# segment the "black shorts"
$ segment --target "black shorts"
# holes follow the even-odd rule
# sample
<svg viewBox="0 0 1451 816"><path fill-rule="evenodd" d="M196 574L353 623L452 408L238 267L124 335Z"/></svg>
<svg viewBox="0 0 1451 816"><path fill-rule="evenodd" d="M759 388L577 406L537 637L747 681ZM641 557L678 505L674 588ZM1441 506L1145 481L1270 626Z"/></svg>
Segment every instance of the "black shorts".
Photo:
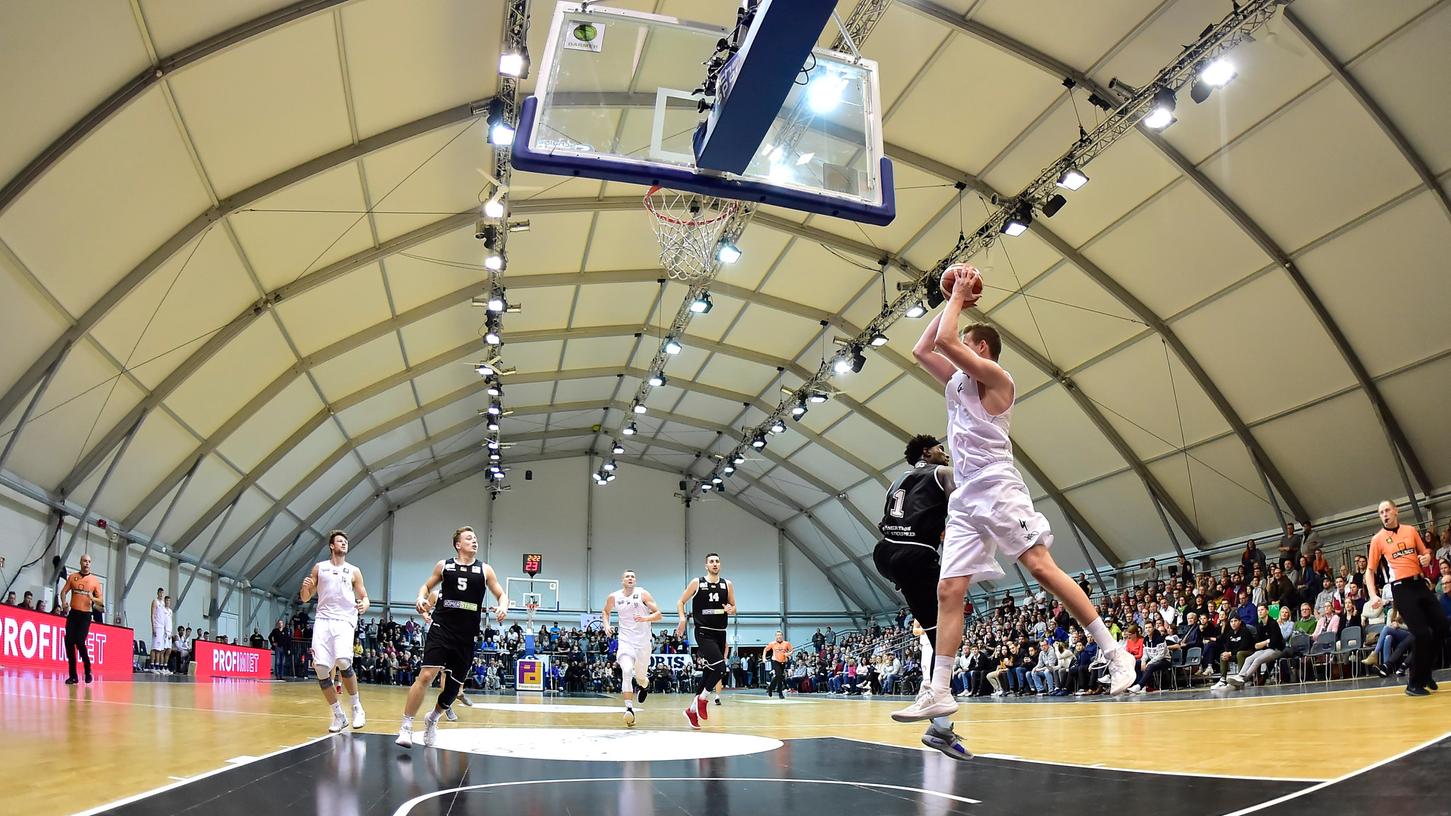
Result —
<svg viewBox="0 0 1451 816"><path fill-rule="evenodd" d="M694 631L698 655L706 659L707 663L723 665L727 643L727 632L720 630L703 628L697 625Z"/></svg>
<svg viewBox="0 0 1451 816"><path fill-rule="evenodd" d="M914 618L926 629L935 627L938 613L937 592L940 570L940 558L936 549L916 544L903 544L882 540L876 546L873 553L873 560L878 573L895 584L904 597Z"/></svg>
<svg viewBox="0 0 1451 816"><path fill-rule="evenodd" d="M443 667L461 681L467 673L472 664L474 645L472 635L459 634L442 625L435 623L429 630L425 640L422 665L426 667L431 666Z"/></svg>

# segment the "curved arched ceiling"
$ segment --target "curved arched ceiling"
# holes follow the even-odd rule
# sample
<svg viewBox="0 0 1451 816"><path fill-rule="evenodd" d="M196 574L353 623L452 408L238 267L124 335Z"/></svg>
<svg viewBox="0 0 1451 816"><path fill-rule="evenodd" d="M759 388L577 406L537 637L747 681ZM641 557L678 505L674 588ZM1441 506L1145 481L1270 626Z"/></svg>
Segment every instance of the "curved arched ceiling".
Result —
<svg viewBox="0 0 1451 816"><path fill-rule="evenodd" d="M472 223L490 154L474 114L495 91L502 5L450 0L185 5L142 0L69 8L27 4L6 9L0 67L19 80L0 91L10 126L0 142L0 311L11 335L0 368L0 464L9 472L188 554L264 581L287 576L330 525L362 525L481 468L480 311L469 305L484 279ZM1440 425L1451 382L1451 291L1437 262L1451 242L1447 90L1449 3L1302 0L1236 54L1240 77L1201 105L1181 100L1178 124L1160 134L1133 132L1088 168L1092 181L1053 219L977 258L991 278L983 314L1003 329L1021 397L1013 428L1023 469L1058 532L1060 559L1073 568L1198 547L1275 527L1278 511L1316 520L1451 482L1451 447ZM832 335L856 333L881 306L877 262L888 258L888 285L931 266L987 213L982 199L1015 190L1067 147L1094 108L1064 92L1063 78L1107 96L1110 77L1142 83L1223 10L1190 0L1055 6L1055 15L1028 14L1009 0L896 0L862 50L881 65L887 151L897 162L899 218L883 229L764 207L743 237L744 259L720 273L713 312L696 318L628 446L628 460L696 477L817 366ZM533 229L511 235L507 286L524 311L505 320L507 461L515 464L606 451L684 290L664 283L637 190L624 185L515 174L510 209ZM729 484L728 499L777 525L858 599L879 604L888 591L862 562L905 436L943 429L938 389L909 363L920 322L901 321L862 372L833 382L842 392L778 437ZM621 3L625 6L723 22L735 2ZM1365 309L1373 285L1379 314L1384 292L1415 305L1375 320ZM541 47L552 4L535 2L532 42Z"/></svg>

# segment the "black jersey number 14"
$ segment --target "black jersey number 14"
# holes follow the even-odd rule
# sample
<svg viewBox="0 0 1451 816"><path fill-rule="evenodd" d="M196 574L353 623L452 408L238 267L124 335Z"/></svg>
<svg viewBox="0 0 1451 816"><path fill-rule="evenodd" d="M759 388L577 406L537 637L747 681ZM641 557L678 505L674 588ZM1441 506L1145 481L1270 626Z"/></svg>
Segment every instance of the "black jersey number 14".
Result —
<svg viewBox="0 0 1451 816"><path fill-rule="evenodd" d="M720 597L718 592L709 592L708 595L708 600L711 602L720 602Z"/></svg>

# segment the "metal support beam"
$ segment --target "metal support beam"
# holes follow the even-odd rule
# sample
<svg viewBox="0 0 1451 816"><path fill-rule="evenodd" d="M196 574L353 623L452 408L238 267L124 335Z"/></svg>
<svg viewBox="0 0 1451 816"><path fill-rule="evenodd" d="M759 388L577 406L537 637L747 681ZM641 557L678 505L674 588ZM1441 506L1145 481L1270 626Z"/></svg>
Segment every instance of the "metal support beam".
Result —
<svg viewBox="0 0 1451 816"><path fill-rule="evenodd" d="M390 509L386 514L383 526L382 541L382 577L383 585L382 592L383 608L386 612L390 608L392 597L392 567L394 551L394 540L396 528L396 511Z"/></svg>
<svg viewBox="0 0 1451 816"><path fill-rule="evenodd" d="M201 562L205 562L206 558L218 540L222 529L225 528L236 505L235 501L228 506L221 520L215 529L199 560ZM192 573L176 600L176 607L180 608L183 601L202 568L199 563L194 568Z"/></svg>
<svg viewBox="0 0 1451 816"><path fill-rule="evenodd" d="M1104 581L1094 561L1091 556L1080 532L1077 526L1070 520L1069 527L1078 546L1090 569L1099 588L1101 593L1106 596L1108 595L1108 590Z"/></svg>
<svg viewBox="0 0 1451 816"><path fill-rule="evenodd" d="M86 527L92 508L103 492L115 470L134 439L140 423L138 422L129 428L121 440L120 444L95 489L88 498L86 505L77 520L68 543L61 557L61 565L65 564L78 540L82 529Z"/></svg>
<svg viewBox="0 0 1451 816"><path fill-rule="evenodd" d="M16 425L12 430L0 455L0 470L3 468L23 432L26 428L35 409L51 383L67 349L63 348L60 355L54 358L45 369L42 376Z"/></svg>
<svg viewBox="0 0 1451 816"><path fill-rule="evenodd" d="M131 590L141 567L157 542L160 534L166 523L177 506L181 497L189 485L197 469L198 459L187 472L181 484L176 491L171 501L147 541L144 549L137 563L136 569L126 581L122 590L120 602L123 606ZM182 604L179 597L174 607L179 609Z"/></svg>
<svg viewBox="0 0 1451 816"><path fill-rule="evenodd" d="M1181 547L1176 536L1172 525L1165 514L1164 508L1158 497L1154 492L1150 491L1149 496L1151 502L1157 512L1172 546L1176 553L1180 557L1185 557L1185 553Z"/></svg>

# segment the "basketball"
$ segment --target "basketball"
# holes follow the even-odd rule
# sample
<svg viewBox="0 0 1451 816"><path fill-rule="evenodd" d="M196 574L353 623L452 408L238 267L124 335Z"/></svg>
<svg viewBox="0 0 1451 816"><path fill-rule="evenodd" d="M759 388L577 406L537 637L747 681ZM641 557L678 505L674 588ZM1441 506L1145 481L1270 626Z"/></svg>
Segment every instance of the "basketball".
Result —
<svg viewBox="0 0 1451 816"><path fill-rule="evenodd" d="M980 272L974 267L964 264L953 264L944 271L940 283L940 290L945 297L951 297L952 291L959 274L969 269L979 273L971 292L974 297L981 294L983 290L983 283Z"/></svg>

